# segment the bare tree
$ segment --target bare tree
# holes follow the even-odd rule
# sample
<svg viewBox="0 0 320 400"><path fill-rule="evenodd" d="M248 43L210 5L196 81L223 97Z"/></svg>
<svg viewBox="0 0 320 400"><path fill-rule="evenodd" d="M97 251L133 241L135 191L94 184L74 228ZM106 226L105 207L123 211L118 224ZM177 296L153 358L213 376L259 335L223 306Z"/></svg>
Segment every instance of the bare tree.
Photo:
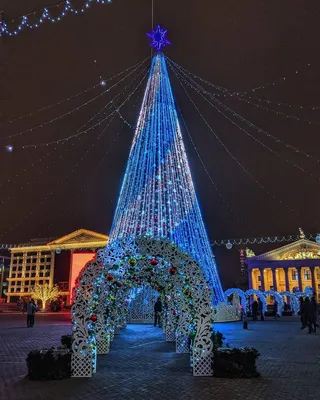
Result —
<svg viewBox="0 0 320 400"><path fill-rule="evenodd" d="M35 299L40 300L42 304L41 305L42 309L44 310L48 301L57 298L59 295L59 290L57 286L50 286L49 284L45 284L43 285L38 285L33 288L31 296Z"/></svg>

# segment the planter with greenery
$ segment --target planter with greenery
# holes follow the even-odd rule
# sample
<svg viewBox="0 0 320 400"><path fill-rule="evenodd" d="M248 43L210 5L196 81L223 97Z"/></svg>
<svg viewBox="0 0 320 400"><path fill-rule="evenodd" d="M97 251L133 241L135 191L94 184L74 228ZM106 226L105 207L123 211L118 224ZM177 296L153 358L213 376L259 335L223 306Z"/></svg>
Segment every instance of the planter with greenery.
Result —
<svg viewBox="0 0 320 400"><path fill-rule="evenodd" d="M66 348L67 349L71 349L72 347L72 335L64 335L62 336L61 337L61 342L62 346Z"/></svg>
<svg viewBox="0 0 320 400"><path fill-rule="evenodd" d="M58 380L63 379L70 378L71 374L71 354L70 350L66 349L58 349L53 348L49 349L31 351L28 355L26 360L28 369L28 378L31 380Z"/></svg>
<svg viewBox="0 0 320 400"><path fill-rule="evenodd" d="M258 349L245 347L243 348L226 348L219 348L215 350L214 355L213 366L214 376L221 378L249 378L256 377L260 376L256 366L256 361L259 356Z"/></svg>

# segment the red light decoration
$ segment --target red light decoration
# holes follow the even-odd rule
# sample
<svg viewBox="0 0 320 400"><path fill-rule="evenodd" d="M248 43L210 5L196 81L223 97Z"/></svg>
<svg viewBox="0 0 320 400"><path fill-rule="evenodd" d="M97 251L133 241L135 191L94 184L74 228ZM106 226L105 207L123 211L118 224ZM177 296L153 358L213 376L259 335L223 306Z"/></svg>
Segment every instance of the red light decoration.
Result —
<svg viewBox="0 0 320 400"><path fill-rule="evenodd" d="M151 264L152 266L156 266L159 262L158 261L156 258L152 258L151 260Z"/></svg>
<svg viewBox="0 0 320 400"><path fill-rule="evenodd" d="M90 318L92 322L96 322L97 320L97 316L98 315L94 314L93 315L92 314Z"/></svg>
<svg viewBox="0 0 320 400"><path fill-rule="evenodd" d="M174 275L178 272L177 271L175 267L170 267L169 272L170 275Z"/></svg>
<svg viewBox="0 0 320 400"><path fill-rule="evenodd" d="M113 281L114 278L112 274L108 273L106 277L106 280L109 281Z"/></svg>

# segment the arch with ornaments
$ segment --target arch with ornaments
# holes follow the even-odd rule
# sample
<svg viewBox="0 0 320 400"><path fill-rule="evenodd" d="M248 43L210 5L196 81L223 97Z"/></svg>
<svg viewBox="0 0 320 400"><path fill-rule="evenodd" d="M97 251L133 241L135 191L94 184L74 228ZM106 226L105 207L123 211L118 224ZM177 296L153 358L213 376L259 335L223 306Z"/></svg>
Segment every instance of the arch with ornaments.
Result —
<svg viewBox="0 0 320 400"><path fill-rule="evenodd" d="M115 241L99 252L95 260L87 264L79 277L72 308L73 337L72 346L72 377L91 377L97 370L97 354L108 354L113 338L126 326L128 311L129 294L134 289L143 287L152 289L157 291L164 305L161 319L166 341L176 341L176 353L190 353L190 364L194 376L212 376L212 308L211 304L212 292L203 272L198 263L190 256L182 251L168 239L158 239L142 236L133 238L129 237Z"/></svg>

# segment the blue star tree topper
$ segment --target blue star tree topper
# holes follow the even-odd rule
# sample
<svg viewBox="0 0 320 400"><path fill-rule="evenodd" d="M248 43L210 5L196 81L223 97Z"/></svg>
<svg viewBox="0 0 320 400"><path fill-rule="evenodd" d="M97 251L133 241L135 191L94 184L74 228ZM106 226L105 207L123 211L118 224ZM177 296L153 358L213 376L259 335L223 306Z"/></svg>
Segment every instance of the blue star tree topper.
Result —
<svg viewBox="0 0 320 400"><path fill-rule="evenodd" d="M168 30L164 29L162 29L160 25L157 25L156 29L151 32L152 33L147 33L147 35L151 40L150 46L155 48L157 51L161 51L162 48L166 46L171 44L171 43L167 38L167 34Z"/></svg>

